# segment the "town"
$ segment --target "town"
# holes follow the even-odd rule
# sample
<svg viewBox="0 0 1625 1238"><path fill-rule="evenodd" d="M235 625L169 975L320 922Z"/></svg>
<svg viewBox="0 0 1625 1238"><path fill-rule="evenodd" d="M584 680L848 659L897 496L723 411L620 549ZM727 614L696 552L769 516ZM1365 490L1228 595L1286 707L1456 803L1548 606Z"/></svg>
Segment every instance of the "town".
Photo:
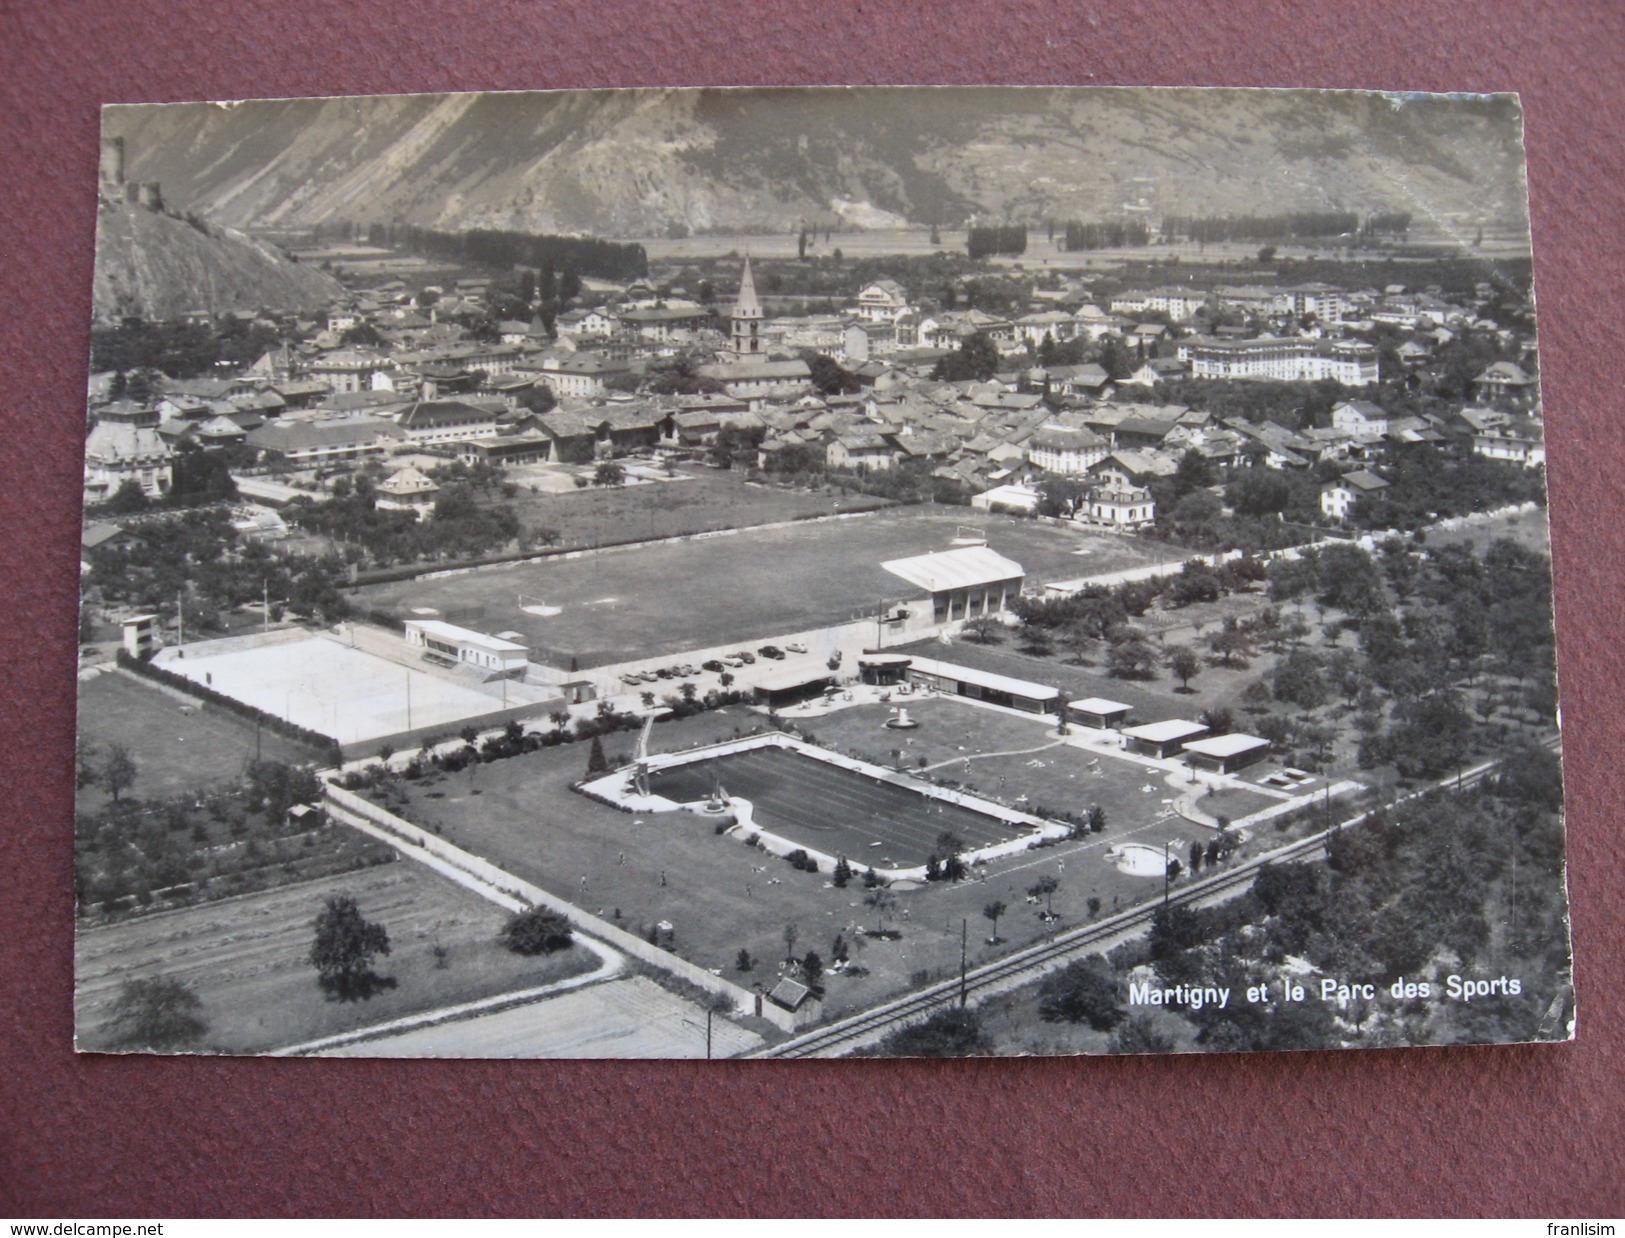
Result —
<svg viewBox="0 0 1625 1238"><path fill-rule="evenodd" d="M292 304L155 308L134 278L98 300L88 401L80 664L78 1033L80 1049L431 1056L666 1056L1134 1052L1553 1039L1567 1035L1567 938L1541 399L1527 233L1422 238L1399 210L1194 216L1136 208L1113 217L864 229L813 219L776 233L571 236L513 230L443 230L360 217L240 233L168 205L165 185L126 174L140 153L115 135L103 142L103 252L118 227L171 229L188 244L251 245L300 289ZM1283 979L1456 977L1523 975L1464 1014L1425 1000L1132 1009L1131 991L1245 992Z"/></svg>

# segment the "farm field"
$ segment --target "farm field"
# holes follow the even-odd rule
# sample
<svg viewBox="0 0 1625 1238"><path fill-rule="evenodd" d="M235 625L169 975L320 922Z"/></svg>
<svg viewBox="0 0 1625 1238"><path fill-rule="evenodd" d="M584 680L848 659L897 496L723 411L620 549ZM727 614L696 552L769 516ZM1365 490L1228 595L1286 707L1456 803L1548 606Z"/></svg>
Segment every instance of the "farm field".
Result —
<svg viewBox="0 0 1625 1238"><path fill-rule="evenodd" d="M366 586L355 592L356 605L404 618L431 609L455 622L487 632L516 631L531 645L533 659L588 668L644 656L764 639L871 616L882 601L914 597L918 590L880 566L886 560L951 549L956 532L971 516L961 509L915 507L783 528L750 530L708 538L446 573L414 580ZM973 523L986 531L990 548L1022 564L1032 582L1097 574L1158 562L1159 551L1120 537L1066 530L1011 517L983 516Z"/></svg>
<svg viewBox="0 0 1625 1238"><path fill-rule="evenodd" d="M199 1048L219 1053L261 1053L436 1008L549 983L596 967L597 955L579 946L542 958L524 958L499 946L496 936L507 914L483 898L411 861L396 861L383 867L80 931L75 940L77 1045L83 1051L106 1051L110 1045L105 1020L123 979L162 976L189 982L203 1001L202 1016L210 1027ZM316 915L328 894L353 894L366 918L385 926L393 951L377 961L375 971L395 982L365 1001L329 1001L307 959ZM439 968L432 948L438 943L447 949L447 966Z"/></svg>
<svg viewBox="0 0 1625 1238"><path fill-rule="evenodd" d="M876 510L892 506L889 500L856 493L843 495L746 482L741 474L684 463L676 477L631 486L571 488L561 493L534 492L526 488L524 466L510 470L511 479L520 483L519 495L499 502L516 515L527 532L545 528L557 534L559 548L575 549L747 527L845 512ZM558 466L537 466L549 470L548 482L557 480ZM590 476L592 466L582 466L582 471Z"/></svg>
<svg viewBox="0 0 1625 1238"><path fill-rule="evenodd" d="M826 873L805 873L736 839L715 834L712 822L688 813L630 814L591 801L570 789L586 770L588 747L578 742L415 782L401 780L402 816L577 905L641 934L662 919L673 924L678 953L744 984L772 985L782 970L785 925L797 926L797 953L814 948L827 962L838 933L865 974L832 975L825 1010L832 1018L958 970L962 920L969 922L972 964L1034 942L1051 931L1025 891L1044 875L1060 880L1052 905L1061 925L1087 922L1091 897L1106 911L1160 894L1160 883L1122 873L1104 857L1108 847L1132 839L1156 844L1210 837L1210 832L1170 815L1161 801L1176 793L1165 785L1143 792L1145 767L1125 765L1137 780L1102 834L1060 843L979 867L969 882L894 887L896 906L886 914L886 927L901 932L896 940L865 937L880 922L859 881L837 890ZM1062 793L1039 786L1040 777L1068 787L1085 775L1095 754L1067 747L1034 770L1018 759L974 763L973 788L997 797L1002 772L1006 800L1016 793L1010 778L1033 781L1035 802L1064 802ZM763 716L738 706L655 727L650 751L667 753L762 729ZM943 701L980 751L1046 743L1043 724ZM988 946L983 907L998 899L1007 905L997 946ZM603 739L611 762L629 759L636 735L623 732ZM809 724L824 740L837 715L827 715ZM1021 726L1020 743L1008 743L1006 724ZM879 712L852 724L860 730L878 724ZM741 949L753 960L750 972L736 967Z"/></svg>
<svg viewBox="0 0 1625 1238"><path fill-rule="evenodd" d="M196 701L184 701L156 686L119 671L108 670L78 684L79 747L94 767L97 755L113 744L122 745L137 763L137 777L127 794L140 798L161 798L236 780L255 757L294 764L316 760L319 755L307 747L270 732L233 713ZM79 790L80 808L97 809L111 798L97 785Z"/></svg>

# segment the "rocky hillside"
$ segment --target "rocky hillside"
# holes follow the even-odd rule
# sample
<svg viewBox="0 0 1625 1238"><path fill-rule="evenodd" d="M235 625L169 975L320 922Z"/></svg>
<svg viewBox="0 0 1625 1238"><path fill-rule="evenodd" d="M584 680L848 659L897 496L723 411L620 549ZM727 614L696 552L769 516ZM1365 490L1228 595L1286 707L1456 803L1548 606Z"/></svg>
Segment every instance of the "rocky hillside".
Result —
<svg viewBox="0 0 1625 1238"><path fill-rule="evenodd" d="M293 261L276 249L219 225L194 223L167 213L150 211L139 206L103 203L98 212L93 301L96 321L109 321L128 316L165 320L197 309L217 314L235 309L285 311L319 308L329 304L344 292L336 280L318 269Z"/></svg>
<svg viewBox="0 0 1625 1238"><path fill-rule="evenodd" d="M1527 218L1516 101L1230 90L952 89L801 91L654 91L408 96L108 108L105 131L126 138L132 179L162 181L167 200L234 226L400 221L452 229L476 226L657 236L677 224L696 230L792 229L803 221L857 227L961 223L973 219L1116 218L1133 213L1253 213L1297 209L1402 210L1441 223L1523 227Z"/></svg>

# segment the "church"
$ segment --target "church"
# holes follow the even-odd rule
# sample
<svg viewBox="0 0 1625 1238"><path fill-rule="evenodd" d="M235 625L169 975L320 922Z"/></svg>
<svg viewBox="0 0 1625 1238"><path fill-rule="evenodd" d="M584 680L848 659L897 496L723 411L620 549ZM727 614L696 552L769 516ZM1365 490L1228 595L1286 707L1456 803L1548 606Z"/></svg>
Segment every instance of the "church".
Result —
<svg viewBox="0 0 1625 1238"><path fill-rule="evenodd" d="M806 362L800 359L770 360L766 354L763 335L763 311L755 289L749 257L744 262L738 296L730 317L729 345L721 354L718 363L701 367L699 373L722 384L727 394L736 398L772 398L795 399L811 389L810 371Z"/></svg>

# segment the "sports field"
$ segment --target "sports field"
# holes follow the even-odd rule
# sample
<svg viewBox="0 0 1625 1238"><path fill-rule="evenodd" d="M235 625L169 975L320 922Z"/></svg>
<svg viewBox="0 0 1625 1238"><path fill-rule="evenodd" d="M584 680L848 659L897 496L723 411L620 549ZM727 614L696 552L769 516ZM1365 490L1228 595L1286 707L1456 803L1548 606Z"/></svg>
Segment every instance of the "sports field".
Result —
<svg viewBox="0 0 1625 1238"><path fill-rule="evenodd" d="M931 797L919 791L778 747L763 747L682 765L651 774L650 790L680 803L707 799L715 776L729 794L751 801L755 822L765 831L828 855L844 856L859 866L906 867L922 864L938 849L936 840L945 833L953 833L969 851L1024 834L1020 827L973 809Z"/></svg>
<svg viewBox="0 0 1625 1238"><path fill-rule="evenodd" d="M501 697L383 659L321 636L256 646L232 640L187 646L185 658L164 658L164 667L269 713L348 744L429 726L449 726L502 709Z"/></svg>
<svg viewBox="0 0 1625 1238"><path fill-rule="evenodd" d="M689 541L667 541L629 549L553 558L364 587L355 596L356 605L406 618L437 616L484 632L517 631L533 647L532 660L574 660L585 669L628 659L773 638L871 616L882 602L914 597L918 590L880 566L887 560L952 549L957 531L967 525L986 532L989 547L1023 565L1030 581L1077 578L1157 562L1158 554L1129 539L1056 528L1021 519L934 507L902 509L781 528L747 530Z"/></svg>

